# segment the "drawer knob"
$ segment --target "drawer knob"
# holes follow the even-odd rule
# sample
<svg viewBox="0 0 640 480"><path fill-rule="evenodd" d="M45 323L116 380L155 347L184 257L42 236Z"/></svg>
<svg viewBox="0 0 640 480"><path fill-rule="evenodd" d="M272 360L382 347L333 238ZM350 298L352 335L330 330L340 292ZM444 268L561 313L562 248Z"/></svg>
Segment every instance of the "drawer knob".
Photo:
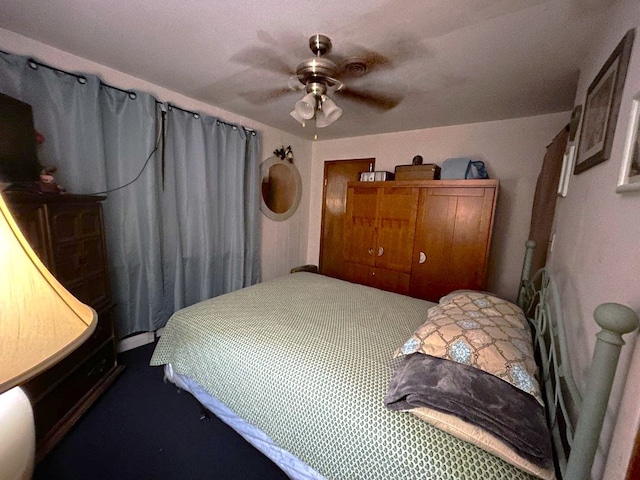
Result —
<svg viewBox="0 0 640 480"><path fill-rule="evenodd" d="M384 249L383 247L379 247L378 250L378 252L377 256L380 257L384 254Z"/></svg>
<svg viewBox="0 0 640 480"><path fill-rule="evenodd" d="M421 251L420 253L419 251L419 263L422 264L426 262L427 257L425 253Z"/></svg>

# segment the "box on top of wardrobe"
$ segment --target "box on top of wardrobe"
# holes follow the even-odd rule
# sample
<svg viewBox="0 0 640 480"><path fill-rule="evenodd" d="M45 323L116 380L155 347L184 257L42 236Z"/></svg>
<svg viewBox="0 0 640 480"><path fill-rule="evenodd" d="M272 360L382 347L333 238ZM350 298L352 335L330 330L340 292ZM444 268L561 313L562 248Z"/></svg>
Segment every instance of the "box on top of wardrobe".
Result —
<svg viewBox="0 0 640 480"><path fill-rule="evenodd" d="M404 180L436 180L440 179L440 172L441 170L439 166L435 164L423 164L419 165L399 165L395 167L395 180L399 181Z"/></svg>

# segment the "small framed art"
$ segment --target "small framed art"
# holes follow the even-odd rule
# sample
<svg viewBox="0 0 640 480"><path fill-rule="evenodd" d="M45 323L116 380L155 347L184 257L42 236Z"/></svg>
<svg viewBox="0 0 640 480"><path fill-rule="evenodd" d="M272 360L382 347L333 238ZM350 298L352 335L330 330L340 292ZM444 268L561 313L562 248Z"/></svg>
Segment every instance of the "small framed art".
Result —
<svg viewBox="0 0 640 480"><path fill-rule="evenodd" d="M640 137L639 133L640 125L640 91L633 98L629 124L624 146L623 157L618 183L616 191L620 193L640 190Z"/></svg>
<svg viewBox="0 0 640 480"><path fill-rule="evenodd" d="M624 36L588 88L584 105L584 113L582 118L581 131L574 173L579 174L598 164L603 162L609 158L617 121L622 92L625 81L635 30L631 29Z"/></svg>

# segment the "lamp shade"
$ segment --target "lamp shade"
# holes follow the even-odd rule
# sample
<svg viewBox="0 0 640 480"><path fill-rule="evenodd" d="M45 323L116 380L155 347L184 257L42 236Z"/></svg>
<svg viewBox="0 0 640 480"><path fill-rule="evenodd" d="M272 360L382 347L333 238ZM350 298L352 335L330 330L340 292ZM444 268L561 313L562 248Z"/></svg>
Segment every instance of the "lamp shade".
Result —
<svg viewBox="0 0 640 480"><path fill-rule="evenodd" d="M0 394L38 374L66 356L88 338L96 327L97 313L90 307L82 303L66 290L45 267L31 248L14 221L4 200L0 195L0 282Z"/></svg>
<svg viewBox="0 0 640 480"><path fill-rule="evenodd" d="M295 104L295 112L303 119L307 120L313 118L315 113L316 105L316 99L314 93L307 93L304 97Z"/></svg>

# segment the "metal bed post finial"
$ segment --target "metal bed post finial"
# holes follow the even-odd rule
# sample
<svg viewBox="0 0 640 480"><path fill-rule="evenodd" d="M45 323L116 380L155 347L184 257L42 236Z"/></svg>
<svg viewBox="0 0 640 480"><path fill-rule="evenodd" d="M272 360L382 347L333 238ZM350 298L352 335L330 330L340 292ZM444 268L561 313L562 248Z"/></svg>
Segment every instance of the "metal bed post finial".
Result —
<svg viewBox="0 0 640 480"><path fill-rule="evenodd" d="M597 433L601 431L620 353L621 348L625 343L621 336L638 328L639 318L635 311L628 307L617 303L605 303L598 306L594 313L595 320L602 329L598 334L591 365L589 371L587 384L589 387L584 397L574 437L575 441L572 447L564 478L568 480L590 478L591 470L600 437Z"/></svg>

